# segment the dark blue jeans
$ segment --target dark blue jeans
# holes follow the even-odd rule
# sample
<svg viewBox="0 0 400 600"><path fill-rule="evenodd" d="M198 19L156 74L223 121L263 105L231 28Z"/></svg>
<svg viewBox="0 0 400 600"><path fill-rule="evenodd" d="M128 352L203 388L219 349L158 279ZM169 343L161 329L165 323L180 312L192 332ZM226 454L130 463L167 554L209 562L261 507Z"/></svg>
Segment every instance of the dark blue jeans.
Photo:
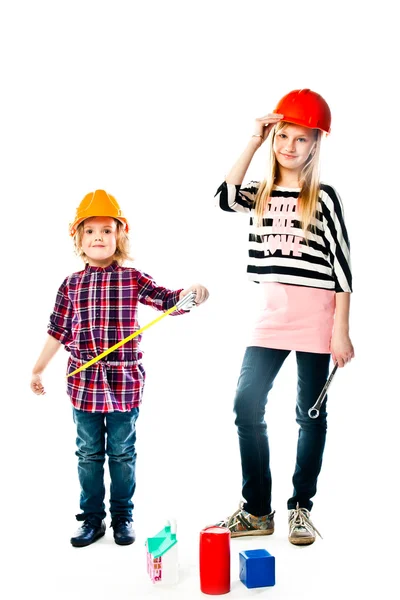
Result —
<svg viewBox="0 0 400 600"><path fill-rule="evenodd" d="M104 473L105 454L107 454L111 482L110 491L110 512L112 519L119 515L124 515L132 522L133 498L136 484L135 472L136 458L135 444L136 440L136 422L139 412L139 408L134 408L128 412L94 413L73 409L73 416L77 429L77 440L78 472L81 489L80 500L80 507L83 513L76 516L80 521L90 517L100 521L106 517L104 500L105 496Z"/></svg>
<svg viewBox="0 0 400 600"><path fill-rule="evenodd" d="M238 431L242 468L242 495L245 500L244 509L257 517L271 513L271 483L270 458L265 411L269 392L273 385L274 380L290 351L249 346L246 350L238 382L234 406ZM296 508L297 502L301 508L311 509L313 504L311 498L315 495L317 487L317 479L321 469L327 427L326 398L323 404L318 419L311 419L308 415L308 411L317 399L328 377L330 355L297 351L298 384L297 389L296 420L299 425L299 432L296 462L293 480L293 495L288 501L288 509Z"/></svg>

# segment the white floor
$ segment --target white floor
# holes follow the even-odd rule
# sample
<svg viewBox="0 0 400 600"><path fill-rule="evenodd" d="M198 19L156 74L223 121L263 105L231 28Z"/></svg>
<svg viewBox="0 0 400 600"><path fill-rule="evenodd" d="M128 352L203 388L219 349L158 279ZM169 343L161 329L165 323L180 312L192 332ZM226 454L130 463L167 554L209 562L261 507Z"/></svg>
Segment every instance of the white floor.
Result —
<svg viewBox="0 0 400 600"><path fill-rule="evenodd" d="M87 548L76 549L69 546L70 524L64 519L39 522L22 520L20 524L25 530L26 539L19 541L13 566L6 573L10 577L7 594L3 598L33 598L67 600L142 598L199 598L205 596L200 592L198 562L198 531L201 526L201 515L197 515L196 521L191 524L185 523L179 535L180 579L178 585L163 588L149 581L146 571L145 537L158 529L138 523L136 544L128 547L119 547L113 542L112 531L108 529L105 537ZM276 533L268 538L236 539L231 541L231 597L242 598L263 596L280 599L294 599L383 598L396 598L394 556L385 542L378 542L373 519L363 537L358 530L352 531L351 524L344 519L341 525L326 520L319 524L326 537L307 548L298 548L289 544L286 538L286 526L283 513L277 521ZM239 580L238 551L251 548L265 548L276 557L276 586L249 590ZM9 546L3 542L3 554Z"/></svg>

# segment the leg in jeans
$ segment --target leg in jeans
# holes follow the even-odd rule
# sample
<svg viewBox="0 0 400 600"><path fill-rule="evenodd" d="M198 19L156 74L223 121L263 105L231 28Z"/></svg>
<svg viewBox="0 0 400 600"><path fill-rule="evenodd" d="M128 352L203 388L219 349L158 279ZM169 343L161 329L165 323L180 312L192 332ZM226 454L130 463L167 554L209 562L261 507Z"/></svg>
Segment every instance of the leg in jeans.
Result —
<svg viewBox="0 0 400 600"><path fill-rule="evenodd" d="M76 454L78 457L78 474L81 488L80 501L80 507L83 513L76 516L79 521L84 520L89 517L93 517L100 522L106 515L104 501L105 492L104 483L105 437L104 415L101 413L94 413L78 410L73 407L73 415L74 421L77 427L77 449Z"/></svg>
<svg viewBox="0 0 400 600"><path fill-rule="evenodd" d="M126 516L132 522L132 515L133 505L132 498L134 494L136 485L135 471L136 459L135 443L136 441L136 422L139 412L139 408L134 408L128 412L120 412L108 413L106 417L107 441L107 449L109 468L111 481L110 494L110 512L112 518L121 515Z"/></svg>
<svg viewBox="0 0 400 600"><path fill-rule="evenodd" d="M305 352L296 352L298 372L298 389L296 411L296 420L299 425L299 433L297 449L296 465L293 480L294 491L292 496L288 501L288 509L294 509L299 502L299 507L311 510L313 504L311 499L316 493L318 476L321 468L326 436L327 424L326 399L321 407L319 417L312 420L308 415L308 411L316 401L328 378L330 355Z"/></svg>
<svg viewBox="0 0 400 600"><path fill-rule="evenodd" d="M267 428L264 416L268 393L272 387L275 378L290 351L264 348L252 346L246 349L240 374L234 404L234 409L236 416L235 423L238 429L242 468L242 495L245 500L244 509L254 516L263 516L271 512L271 479Z"/></svg>

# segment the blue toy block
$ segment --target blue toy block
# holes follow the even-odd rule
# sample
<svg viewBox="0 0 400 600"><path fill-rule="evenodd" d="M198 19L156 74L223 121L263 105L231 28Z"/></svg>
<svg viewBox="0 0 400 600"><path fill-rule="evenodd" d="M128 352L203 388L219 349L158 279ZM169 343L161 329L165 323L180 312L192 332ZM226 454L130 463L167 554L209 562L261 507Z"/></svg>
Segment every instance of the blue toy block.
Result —
<svg viewBox="0 0 400 600"><path fill-rule="evenodd" d="M247 588L251 588L271 586L275 585L275 557L270 554L266 549L258 549L256 550L252 550L242 551L239 553L240 579Z"/></svg>

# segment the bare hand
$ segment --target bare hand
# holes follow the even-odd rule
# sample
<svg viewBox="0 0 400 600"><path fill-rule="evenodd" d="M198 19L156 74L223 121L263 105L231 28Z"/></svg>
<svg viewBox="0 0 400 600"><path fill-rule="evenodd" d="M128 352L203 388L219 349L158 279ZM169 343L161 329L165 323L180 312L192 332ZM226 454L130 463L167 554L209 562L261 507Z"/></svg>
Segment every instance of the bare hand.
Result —
<svg viewBox="0 0 400 600"><path fill-rule="evenodd" d="M203 285L199 284L195 284L184 290L180 293L179 300L180 300L191 292L195 292L196 296L195 297L195 305L199 305L207 300L209 296L209 292Z"/></svg>
<svg viewBox="0 0 400 600"><path fill-rule="evenodd" d="M332 336L331 345L331 353L334 363L337 363L339 367L343 367L354 358L355 355L353 346L349 336L347 333L337 332L334 331Z"/></svg>
<svg viewBox="0 0 400 600"><path fill-rule="evenodd" d="M32 377L30 386L32 391L37 395L41 395L45 394L44 386L43 385L41 379L41 375L39 374L33 374Z"/></svg>
<svg viewBox="0 0 400 600"><path fill-rule="evenodd" d="M255 121L255 129L254 134L258 136L259 134L263 138L257 138L261 140L260 146L266 140L272 128L280 121L281 121L284 115L275 113L270 113L263 117L257 118Z"/></svg>

